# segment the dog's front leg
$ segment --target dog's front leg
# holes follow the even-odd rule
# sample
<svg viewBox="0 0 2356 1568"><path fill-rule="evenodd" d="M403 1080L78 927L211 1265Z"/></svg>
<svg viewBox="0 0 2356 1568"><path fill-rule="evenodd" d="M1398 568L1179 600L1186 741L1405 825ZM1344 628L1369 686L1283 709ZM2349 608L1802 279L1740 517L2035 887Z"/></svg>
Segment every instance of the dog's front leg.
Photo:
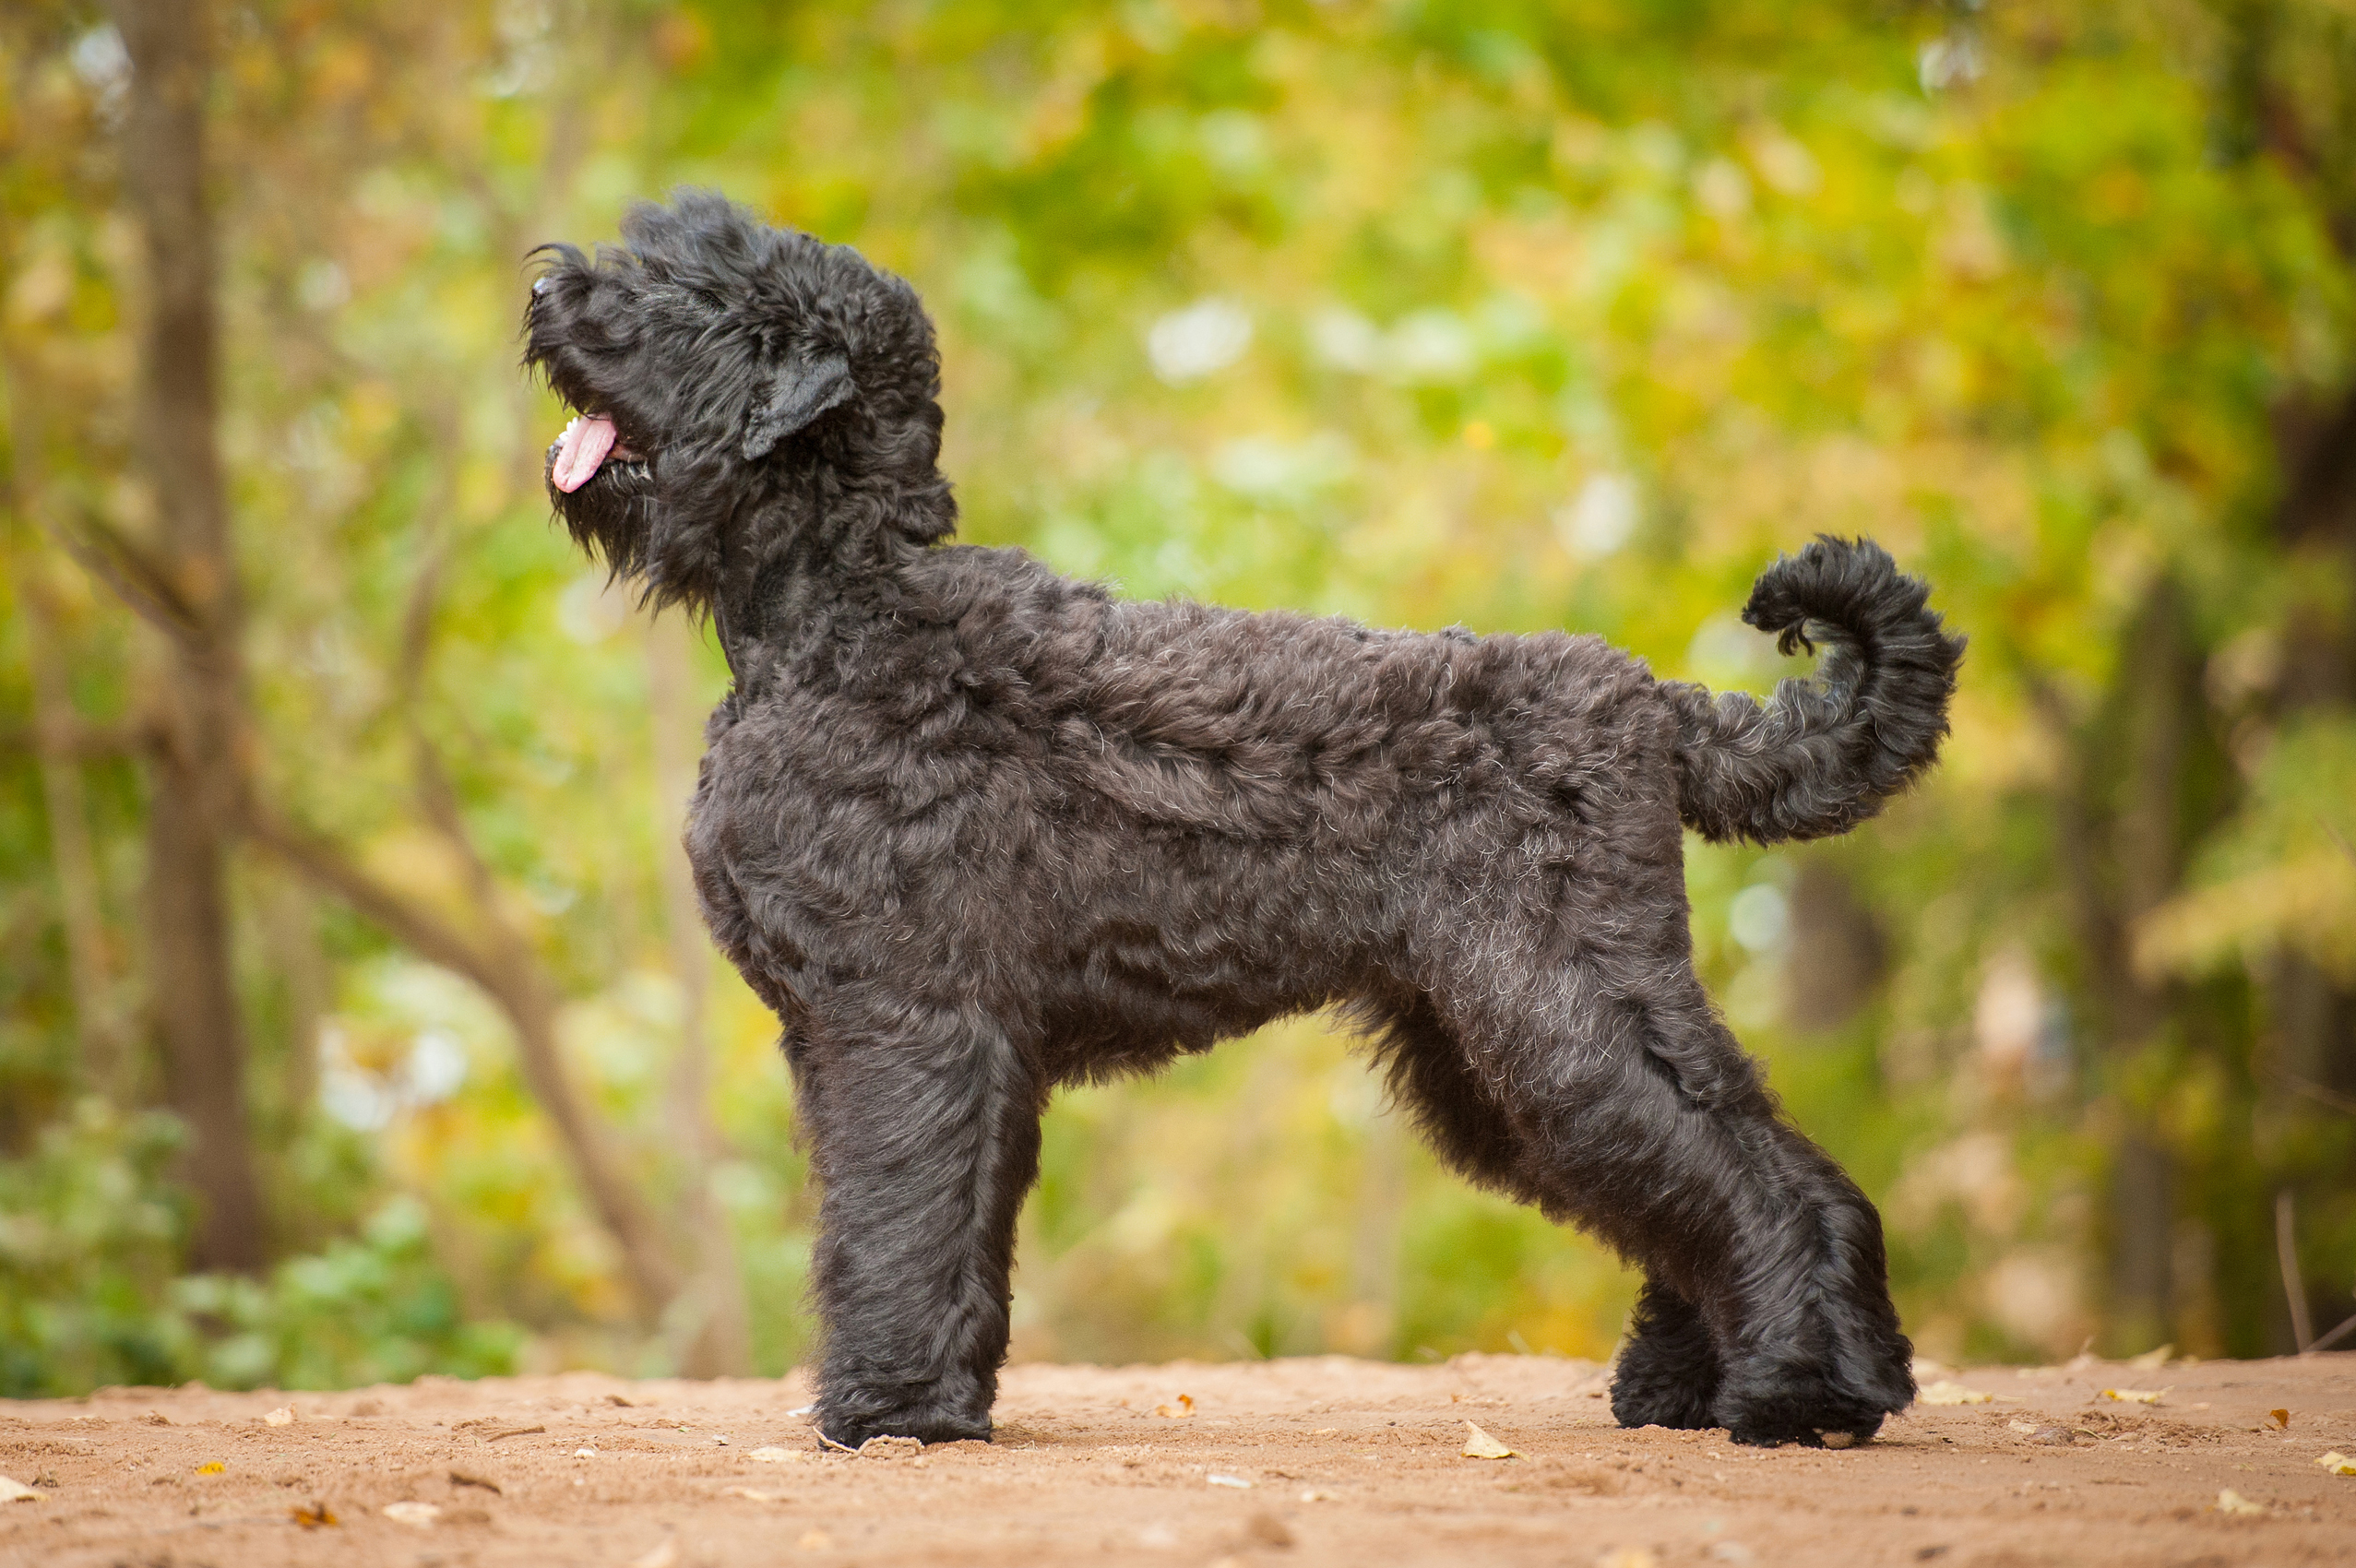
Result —
<svg viewBox="0 0 2356 1568"><path fill-rule="evenodd" d="M1013 1238L1020 1205L1039 1169L1041 1091L1004 1030L970 1007L898 1005L882 1020L821 1019L794 1052L799 1111L823 1191L813 1289L824 1328L816 1415L822 1432L849 1446L886 1433L935 1442L989 1437L997 1375L1007 1347Z"/></svg>

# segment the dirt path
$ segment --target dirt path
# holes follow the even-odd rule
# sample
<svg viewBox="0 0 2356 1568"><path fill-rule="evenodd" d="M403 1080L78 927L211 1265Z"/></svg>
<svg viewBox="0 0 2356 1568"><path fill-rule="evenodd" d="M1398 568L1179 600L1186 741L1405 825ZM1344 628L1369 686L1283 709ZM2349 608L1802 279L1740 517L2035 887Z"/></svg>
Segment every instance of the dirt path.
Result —
<svg viewBox="0 0 2356 1568"><path fill-rule="evenodd" d="M2356 1454L2356 1355L2136 1371L2117 1364L1949 1373L1993 1403L1915 1408L1871 1444L1845 1451L1740 1450L1719 1435L1612 1427L1597 1366L1561 1360L1477 1356L1420 1368L1327 1360L1112 1369L1034 1365L1010 1369L998 1411L1002 1439L894 1456L828 1454L817 1449L799 1382L631 1383L587 1374L292 1396L116 1389L75 1401L0 1404L0 1472L37 1491L38 1501L0 1503L0 1564L51 1565L582 1565L1140 1563L1181 1568L1416 1564L2090 1564L2356 1563L2356 1481L2314 1463L2326 1450ZM1470 1419L1521 1456L1487 1461L1461 1456ZM2111 1402L2101 1389L2168 1389L2158 1406Z"/></svg>

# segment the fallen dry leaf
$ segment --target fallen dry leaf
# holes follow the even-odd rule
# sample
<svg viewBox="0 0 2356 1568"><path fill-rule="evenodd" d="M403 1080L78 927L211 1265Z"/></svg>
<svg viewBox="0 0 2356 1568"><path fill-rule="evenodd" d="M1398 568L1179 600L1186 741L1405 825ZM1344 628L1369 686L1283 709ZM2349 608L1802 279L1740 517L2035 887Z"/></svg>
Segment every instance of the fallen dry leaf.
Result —
<svg viewBox="0 0 2356 1568"><path fill-rule="evenodd" d="M2327 1473L2338 1475L2356 1475L2356 1461L2336 1451L2331 1451L2314 1460L2316 1465L2326 1469Z"/></svg>
<svg viewBox="0 0 2356 1568"><path fill-rule="evenodd" d="M420 1529L430 1528L440 1516L442 1511L437 1504L417 1501L398 1501L382 1506L381 1513L387 1517L398 1523Z"/></svg>
<svg viewBox="0 0 2356 1568"><path fill-rule="evenodd" d="M2171 1342L2152 1350L2128 1359L2126 1364L2138 1370L2157 1370L2165 1366L2173 1354L2174 1347Z"/></svg>
<svg viewBox="0 0 2356 1568"><path fill-rule="evenodd" d="M680 1553L674 1538L667 1538L633 1562L630 1568L674 1568L680 1560Z"/></svg>
<svg viewBox="0 0 2356 1568"><path fill-rule="evenodd" d="M2220 1513L2237 1515L2264 1515L2269 1512L2265 1505L2249 1501L2231 1488L2219 1491L2214 1510Z"/></svg>
<svg viewBox="0 0 2356 1568"><path fill-rule="evenodd" d="M1464 1420L1468 1435L1460 1454L1465 1457L1488 1460L1499 1460L1517 1456L1516 1451L1499 1442L1470 1420Z"/></svg>
<svg viewBox="0 0 2356 1568"><path fill-rule="evenodd" d="M225 1465L219 1461L210 1461L197 1467L195 1473L200 1476L219 1475L225 1472Z"/></svg>
<svg viewBox="0 0 2356 1568"><path fill-rule="evenodd" d="M1189 1419L1195 1414L1195 1402L1191 1396L1181 1394L1174 1404L1164 1404L1156 1407L1154 1412L1156 1416L1167 1419Z"/></svg>
<svg viewBox="0 0 2356 1568"><path fill-rule="evenodd" d="M2290 1411L2286 1408L2276 1408L2268 1412L2269 1418L2278 1430L2287 1430L2290 1419Z"/></svg>
<svg viewBox="0 0 2356 1568"><path fill-rule="evenodd" d="M801 1457L801 1452L773 1445L766 1445L750 1451L748 1457L755 1462L768 1463L781 1463L797 1462Z"/></svg>
<svg viewBox="0 0 2356 1568"><path fill-rule="evenodd" d="M833 1543L830 1535L820 1529L813 1528L804 1532L796 1542L797 1550L808 1551L823 1551L830 1549Z"/></svg>
<svg viewBox="0 0 2356 1568"><path fill-rule="evenodd" d="M2020 1434L2034 1434L2040 1430L2034 1423L2010 1420L2007 1423L2008 1429Z"/></svg>
<svg viewBox="0 0 2356 1568"><path fill-rule="evenodd" d="M1246 1479L1220 1473L1212 1473L1206 1476L1207 1484L1234 1489L1252 1489L1255 1483Z"/></svg>
<svg viewBox="0 0 2356 1568"><path fill-rule="evenodd" d="M2140 1390L2122 1388L2107 1388L2100 1391L2101 1397L2119 1402L2127 1402L2153 1405L2158 1405L2171 1389L2152 1390Z"/></svg>
<svg viewBox="0 0 2356 1568"><path fill-rule="evenodd" d="M41 1494L32 1489L5 1476L0 1476L0 1502L41 1502Z"/></svg>
<svg viewBox="0 0 2356 1568"><path fill-rule="evenodd" d="M1295 1545L1295 1538L1287 1526L1274 1514L1263 1511L1253 1515L1246 1524L1245 1535L1254 1545L1279 1550L1288 1549Z"/></svg>
<svg viewBox="0 0 2356 1568"><path fill-rule="evenodd" d="M294 1413L290 1406L278 1408L268 1412L262 1418L266 1424L272 1427L282 1427L292 1424L295 1419Z"/></svg>
<svg viewBox="0 0 2356 1568"><path fill-rule="evenodd" d="M1940 1380L1921 1388L1917 1397L1918 1403L1935 1406L1962 1406L1993 1402L1993 1396L1949 1380Z"/></svg>
<svg viewBox="0 0 2356 1568"><path fill-rule="evenodd" d="M292 1521L306 1530L339 1526L340 1519L323 1503L315 1501L308 1505L291 1509L289 1513Z"/></svg>
<svg viewBox="0 0 2356 1568"><path fill-rule="evenodd" d="M480 1488L490 1491L496 1495L503 1495L503 1490L500 1484L494 1479L468 1471L453 1468L448 1471L448 1479L453 1486Z"/></svg>

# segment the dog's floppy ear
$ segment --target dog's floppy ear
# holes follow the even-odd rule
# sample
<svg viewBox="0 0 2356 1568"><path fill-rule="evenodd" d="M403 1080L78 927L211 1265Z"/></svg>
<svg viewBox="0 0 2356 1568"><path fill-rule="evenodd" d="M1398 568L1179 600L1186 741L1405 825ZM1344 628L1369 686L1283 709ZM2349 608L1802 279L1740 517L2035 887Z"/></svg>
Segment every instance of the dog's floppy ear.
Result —
<svg viewBox="0 0 2356 1568"><path fill-rule="evenodd" d="M773 377L768 394L748 417L743 445L744 459L754 462L767 455L779 443L808 425L821 414L848 399L856 391L844 356L839 353L812 354L799 350L790 352Z"/></svg>

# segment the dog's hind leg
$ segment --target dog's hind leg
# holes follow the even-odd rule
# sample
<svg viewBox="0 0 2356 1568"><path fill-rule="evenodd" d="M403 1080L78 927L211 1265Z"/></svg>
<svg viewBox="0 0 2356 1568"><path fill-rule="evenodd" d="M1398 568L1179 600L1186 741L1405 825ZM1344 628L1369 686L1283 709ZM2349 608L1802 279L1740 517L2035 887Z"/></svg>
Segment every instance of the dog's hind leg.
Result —
<svg viewBox="0 0 2356 1568"><path fill-rule="evenodd" d="M1615 1390L1614 1411L1624 1422L1726 1427L1738 1442L1815 1442L1834 1431L1862 1439L1912 1398L1909 1348L1889 1300L1878 1214L1837 1165L1788 1124L1696 986L1651 986L1648 999L1601 975L1575 975L1524 993L1528 1006L1502 1004L1493 986L1458 1019L1438 1007L1428 1029L1392 1037L1422 1044L1396 1057L1394 1082L1427 1104L1480 1105L1479 1113L1423 1117L1466 1172L1596 1233L1645 1269L1648 1284ZM1463 1068L1450 1079L1442 1042L1461 1042Z"/></svg>
<svg viewBox="0 0 2356 1568"><path fill-rule="evenodd" d="M1461 1044L1446 1027L1429 999L1418 998L1377 1011L1379 1052L1386 1063L1393 1095L1410 1111L1443 1158L1469 1179L1548 1208L1559 1208L1529 1157L1529 1139L1499 1102L1500 1095L1475 1074ZM1612 1411L1624 1426L1711 1427L1711 1407L1719 1380L1717 1354L1707 1326L1693 1305L1657 1277L1648 1282L1636 1305L1628 1343L1619 1357L1612 1389Z"/></svg>
<svg viewBox="0 0 2356 1568"><path fill-rule="evenodd" d="M1738 1443L1815 1442L1833 1432L1862 1440L1911 1399L1910 1352L1889 1298L1879 1215L1836 1163L1789 1125L1696 988L1686 998L1655 996L1650 1006L1605 1005L1586 1056L1606 1069L1612 1081L1600 1096L1563 1095L1543 1118L1542 1160L1571 1182L1557 1198L1646 1267L1650 1283L1613 1405L1622 1419L1725 1427ZM1690 1352L1705 1332L1715 1357L1696 1362ZM1597 1168L1597 1150L1612 1151L1608 1167Z"/></svg>
<svg viewBox="0 0 2356 1568"><path fill-rule="evenodd" d="M1038 1171L1041 1093L1018 1052L995 1023L967 1007L894 1007L886 1025L850 1026L841 1016L827 1017L793 1051L799 1112L823 1190L812 1290L824 1325L815 1419L827 1438L853 1446L875 1435L910 1436L929 1442L988 1438L998 1372L1008 1343L1011 1258L1017 1211Z"/></svg>
<svg viewBox="0 0 2356 1568"><path fill-rule="evenodd" d="M1703 1316L1692 1302L1658 1278L1648 1278L1638 1297L1628 1327L1628 1337L1616 1360L1610 1400L1615 1419L1627 1427L1656 1426L1690 1430L1714 1426L1713 1405L1721 1378L1718 1355Z"/></svg>

